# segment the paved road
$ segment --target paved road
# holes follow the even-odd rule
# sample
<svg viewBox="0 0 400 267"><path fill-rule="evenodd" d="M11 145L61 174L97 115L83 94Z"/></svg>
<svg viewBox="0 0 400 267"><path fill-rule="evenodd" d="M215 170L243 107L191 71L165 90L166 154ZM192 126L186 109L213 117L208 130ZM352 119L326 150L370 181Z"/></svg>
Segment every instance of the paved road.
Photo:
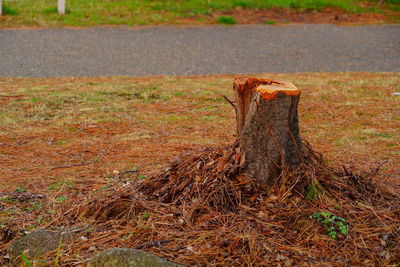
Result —
<svg viewBox="0 0 400 267"><path fill-rule="evenodd" d="M0 30L0 76L50 77L55 76L143 75L188 75L234 73L291 72L334 71L400 71L400 25L378 25L347 27L328 25L299 25L283 26L249 25L247 26L165 27L118 28L54 29L28 30Z"/></svg>

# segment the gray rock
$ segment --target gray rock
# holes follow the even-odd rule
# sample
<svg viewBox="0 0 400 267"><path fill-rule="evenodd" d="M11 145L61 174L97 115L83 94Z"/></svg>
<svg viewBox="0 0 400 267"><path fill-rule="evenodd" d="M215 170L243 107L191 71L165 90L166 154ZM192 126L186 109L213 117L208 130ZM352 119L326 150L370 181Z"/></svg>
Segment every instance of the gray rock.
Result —
<svg viewBox="0 0 400 267"><path fill-rule="evenodd" d="M91 259L87 266L90 267L154 267L185 267L182 265L178 264L168 261L157 256L151 254L144 251L131 248L113 248L102 251Z"/></svg>
<svg viewBox="0 0 400 267"><path fill-rule="evenodd" d="M22 252L29 257L35 257L53 250L57 249L60 243L60 239L62 238L62 243L66 240L70 238L70 235L65 232L61 231L37 230L25 236L14 241L10 246L7 251L10 258L13 261L20 256Z"/></svg>

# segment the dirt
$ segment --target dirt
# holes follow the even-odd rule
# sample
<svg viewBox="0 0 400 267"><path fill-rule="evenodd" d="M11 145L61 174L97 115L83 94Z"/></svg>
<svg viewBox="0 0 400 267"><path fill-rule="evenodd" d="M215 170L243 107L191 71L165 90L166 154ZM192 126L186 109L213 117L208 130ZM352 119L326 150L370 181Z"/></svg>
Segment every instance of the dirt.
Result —
<svg viewBox="0 0 400 267"><path fill-rule="evenodd" d="M330 8L319 11L311 10L306 10L300 11L292 9L272 8L264 10L257 10L241 9L240 8L222 12L216 12L209 16L200 17L201 19L195 17L178 20L178 24L198 24L200 19L201 23L208 24L214 24L217 18L221 16L230 16L235 18L238 24L284 24L297 23L304 24L308 23L350 25L376 24L391 23L398 23L400 19L400 13L386 9L380 13L366 12L356 14L347 12L343 10Z"/></svg>
<svg viewBox="0 0 400 267"><path fill-rule="evenodd" d="M233 121L233 112L225 102L208 102L198 104L196 115L191 112L192 101L205 101L199 90L196 97L172 96L169 101L157 101L153 103L132 103L127 105L127 109L135 113L139 110L145 115L139 120L126 118L121 121L69 121L57 123L53 121L34 121L13 125L0 126L0 149L2 157L1 176L3 180L0 191L13 189L20 184L35 190L64 179L71 179L86 188L90 185L97 188L104 184L104 175L111 174L113 170L127 169L134 166L140 166L146 170L156 170L187 149L199 148L207 144L227 144L234 140ZM334 101L326 99L329 106L314 101L325 97L322 90L309 94L305 93L300 104L300 113L308 114L302 121L302 131L319 151L341 163L350 162L357 164L365 163L378 165L390 155L400 157L394 153L398 141L393 131L387 137L381 137L388 129L395 129L398 125L398 121L388 118L383 121L384 115L383 110L352 103L346 95L342 95ZM85 87L85 83L108 83L108 78L52 78L48 79L15 79L10 82L5 79L0 79L3 83L0 101L3 106L11 101L21 103L18 108L23 111L28 118L32 108L41 105L28 102L31 98L42 94L46 97L46 90L30 93L13 93L14 89L34 87L38 85L48 87L49 92L65 91L69 84L74 84L79 87L74 95L80 92L91 92L90 86ZM184 86L195 89L202 81L213 82L225 87L207 97L206 102L221 96L217 94L230 94L230 76L214 76L216 77L182 78ZM311 92L316 87L307 83L315 79L336 84L337 74L306 75L300 74L278 75L303 85L304 90ZM136 83L145 86L149 83L163 83L164 77L158 78L124 78L118 81L123 86ZM363 143L347 127L350 122L373 131L365 133L373 138ZM358 146L358 150L348 151L343 150L342 137L347 141L345 134L349 134L350 144ZM79 108L73 103L69 108L81 115L92 111L89 104ZM383 166L392 176L397 172L396 161L390 160ZM368 153L368 145L376 145L376 159L371 159ZM362 79L377 79L381 74L355 74ZM201 108L207 109L210 103L219 109L218 116L213 112L197 110ZM330 133L326 119L336 123L337 129ZM171 116L172 122L160 122L160 116ZM375 102L374 98L364 98L366 106ZM378 86L371 85L367 90L383 90ZM390 83L391 74L383 74ZM119 116L118 113L105 113L109 116ZM192 79L196 81L190 86L186 83ZM336 87L324 84L324 89ZM354 78L340 77L341 81ZM177 87L168 87L164 90L173 90ZM205 139L199 143L195 139ZM179 115L188 115L181 119ZM211 121L219 118L223 121ZM391 87L385 90L396 90Z"/></svg>

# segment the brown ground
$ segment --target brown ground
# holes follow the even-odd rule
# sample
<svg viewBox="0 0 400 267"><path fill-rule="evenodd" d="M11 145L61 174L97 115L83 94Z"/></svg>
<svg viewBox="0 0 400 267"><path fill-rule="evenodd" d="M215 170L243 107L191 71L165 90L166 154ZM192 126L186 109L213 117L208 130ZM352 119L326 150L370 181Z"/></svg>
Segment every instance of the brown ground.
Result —
<svg viewBox="0 0 400 267"><path fill-rule="evenodd" d="M399 12L395 12L387 9L380 13L368 13L352 14L343 10L330 8L319 11L306 10L300 11L291 9L273 8L265 10L258 10L240 9L241 8L222 12L218 12L214 13L210 16L201 17L200 23L209 24L214 24L217 18L221 16L230 16L235 18L239 24L262 24L269 23L273 24L302 23L315 23L349 25L377 24L388 23L398 23L400 20ZM195 18L186 18L178 21L178 23L191 24L199 24L199 18L193 17Z"/></svg>
<svg viewBox="0 0 400 267"><path fill-rule="evenodd" d="M54 220L62 219L61 211L66 209L69 202L94 196L115 185L116 179L121 171L140 168L140 174L148 176L155 173L182 152L206 146L232 143L235 124L233 110L220 95L232 96L231 86L234 76L208 76L202 77L158 77L142 78L124 77L31 79L27 78L0 78L0 193L5 194L18 191L44 195L43 199L14 200L10 196L0 201L0 228L3 232L0 236L0 252L6 247L10 240L26 231L49 225ZM380 166L379 180L387 184L400 185L400 107L400 97L390 95L399 89L400 73L328 73L300 74L264 74L258 76L289 80L303 90L300 108L300 125L303 137L311 143L315 149L323 153L333 167L347 164L349 169L371 170ZM125 236L129 229L119 229L118 235ZM105 248L108 244L105 240L100 247Z"/></svg>
<svg viewBox="0 0 400 267"><path fill-rule="evenodd" d="M222 98L222 94L231 95L230 87L233 76L208 76L188 78L51 78L47 79L11 78L0 78L1 89L2 121L0 129L0 149L3 160L0 172L3 182L0 187L10 189L20 182L38 185L35 176L43 185L73 173L77 182L89 183L77 177L99 177L116 169L124 169L133 165L165 165L167 161L188 148L200 147L206 144L227 144L234 140L234 113ZM302 134L329 159L342 163L352 163L357 165L378 164L383 160L389 160L387 167L395 175L397 168L399 140L397 128L399 124L399 99L389 95L397 89L399 74L374 74L370 73L338 74L316 74L271 75L280 78L290 80L304 90L300 107L302 118ZM129 94L141 89L136 98L129 99ZM368 152L374 147L374 158ZM148 93L146 87L155 89ZM104 100L103 95L112 97ZM82 95L87 98L79 100Z"/></svg>

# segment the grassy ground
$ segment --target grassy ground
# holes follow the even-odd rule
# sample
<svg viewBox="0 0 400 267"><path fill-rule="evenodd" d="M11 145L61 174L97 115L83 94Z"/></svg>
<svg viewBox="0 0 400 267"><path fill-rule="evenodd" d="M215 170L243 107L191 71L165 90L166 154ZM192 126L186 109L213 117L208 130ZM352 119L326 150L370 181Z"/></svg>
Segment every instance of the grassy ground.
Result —
<svg viewBox="0 0 400 267"><path fill-rule="evenodd" d="M138 0L103 1L99 0L67 0L67 15L61 16L57 14L56 0L5 0L3 10L4 16L0 18L0 26L6 27L27 26L74 26L107 25L132 25L174 23L188 23L188 19L192 22L214 22L224 23L218 20L219 13L231 10L236 10L236 15L241 16L240 10L249 10L275 8L293 9L298 11L305 10L319 11L328 8L336 8L349 13L374 12L383 12L383 9L390 9L399 11L399 0L387 0L385 6L377 6L377 1L363 2L356 0L273 0L269 1L259 0L192 0L182 1L168 0L164 1ZM212 15L216 13L217 17Z"/></svg>
<svg viewBox="0 0 400 267"><path fill-rule="evenodd" d="M233 76L210 76L206 77L166 77L136 78L128 77L32 79L28 78L0 78L0 192L32 193L46 195L43 199L20 202L10 198L0 199L0 232L11 231L15 237L47 224L71 201L86 195L92 196L114 184L116 175L122 171L139 168L144 178L156 172L183 151L208 145L228 144L234 140L235 123L233 108L223 99L222 94L231 97ZM400 167L400 97L391 94L399 90L400 73L316 73L312 74L258 75L291 81L303 90L300 108L300 121L303 138L309 141L315 149L323 153L333 166L348 164L349 168L372 169L383 163L380 180L387 183L400 185L399 175ZM9 240L3 239L0 243L1 252ZM120 232L122 243L128 233ZM104 242L99 248L108 247Z"/></svg>

